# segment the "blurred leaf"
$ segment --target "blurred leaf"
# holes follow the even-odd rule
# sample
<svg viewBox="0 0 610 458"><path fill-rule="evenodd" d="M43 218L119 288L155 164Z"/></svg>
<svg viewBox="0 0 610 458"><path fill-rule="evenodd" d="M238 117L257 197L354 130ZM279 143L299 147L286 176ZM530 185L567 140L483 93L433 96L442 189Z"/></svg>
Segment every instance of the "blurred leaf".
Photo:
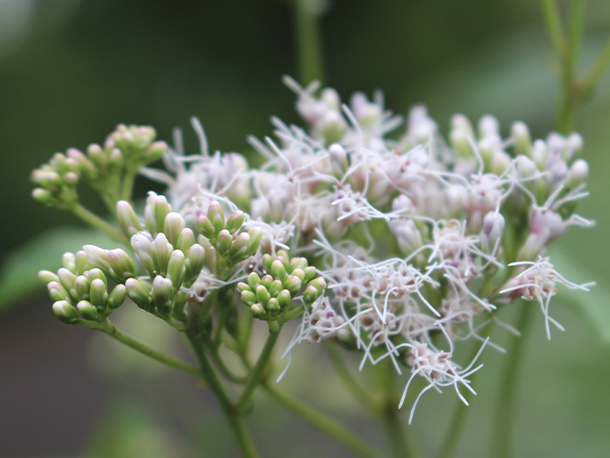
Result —
<svg viewBox="0 0 610 458"><path fill-rule="evenodd" d="M595 275L590 272L579 263L570 258L565 252L559 248L555 248L552 252L551 261L558 272L570 281L580 284L595 281L597 284L591 288L590 292L585 292L578 290L562 288L559 294L563 301L569 305L581 311L591 326L605 343L610 344L610 288Z"/></svg>
<svg viewBox="0 0 610 458"><path fill-rule="evenodd" d="M60 268L62 255L66 252L74 252L80 250L84 244L93 244L105 248L114 248L118 244L96 229L72 227L61 227L52 229L39 235L15 250L4 260L0 273L0 312L18 300L40 291L42 287L37 277L38 271L45 269L55 271Z"/></svg>

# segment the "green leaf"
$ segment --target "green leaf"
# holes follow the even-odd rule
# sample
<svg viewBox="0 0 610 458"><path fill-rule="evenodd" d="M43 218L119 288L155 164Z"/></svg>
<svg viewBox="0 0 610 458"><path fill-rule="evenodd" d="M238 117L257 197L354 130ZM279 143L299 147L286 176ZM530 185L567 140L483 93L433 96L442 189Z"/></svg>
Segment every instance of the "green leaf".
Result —
<svg viewBox="0 0 610 458"><path fill-rule="evenodd" d="M72 227L62 227L49 230L39 235L15 250L5 259L0 270L0 313L17 301L43 290L43 286L37 278L38 271L45 269L55 271L60 268L62 255L66 252L74 252L80 250L84 244L93 244L105 248L115 248L117 243L96 229Z"/></svg>
<svg viewBox="0 0 610 458"><path fill-rule="evenodd" d="M610 344L610 290L603 281L569 256L566 252L558 248L553 248L550 260L558 272L570 281L580 284L596 281L596 285L592 286L589 292L565 288L560 288L558 295L561 301L579 310L587 320L592 328L605 343Z"/></svg>

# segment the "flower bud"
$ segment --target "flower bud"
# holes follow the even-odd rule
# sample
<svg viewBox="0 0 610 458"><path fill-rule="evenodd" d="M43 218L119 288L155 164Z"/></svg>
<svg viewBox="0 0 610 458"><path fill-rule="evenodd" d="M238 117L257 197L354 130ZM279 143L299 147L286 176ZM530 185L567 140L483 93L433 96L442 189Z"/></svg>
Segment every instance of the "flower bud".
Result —
<svg viewBox="0 0 610 458"><path fill-rule="evenodd" d="M223 229L219 231L217 238L218 244L218 252L222 255L228 254L230 250L232 245L233 239L231 235L227 229Z"/></svg>
<svg viewBox="0 0 610 458"><path fill-rule="evenodd" d="M154 272L155 268L151 254L152 240L150 233L143 231L136 234L131 237L131 245L134 251L142 264L146 270L150 273Z"/></svg>
<svg viewBox="0 0 610 458"><path fill-rule="evenodd" d="M152 214L155 224L155 232L163 231L164 227L166 218L172 209L165 196L159 195L155 195L151 202Z"/></svg>
<svg viewBox="0 0 610 458"><path fill-rule="evenodd" d="M277 259L272 262L269 270L271 274L274 278L278 279L282 282L286 281L287 275L286 270L282 263L278 260Z"/></svg>
<svg viewBox="0 0 610 458"><path fill-rule="evenodd" d="M238 282L237 284L237 288L240 293L244 291L251 291L249 285L246 283L242 282Z"/></svg>
<svg viewBox="0 0 610 458"><path fill-rule="evenodd" d="M91 321L97 321L101 318L95 306L88 301L82 300L77 303L76 309L77 308L78 313L83 319Z"/></svg>
<svg viewBox="0 0 610 458"><path fill-rule="evenodd" d="M168 264L167 272L169 272L167 276L170 280L174 288L174 289L178 289L181 285L183 281L186 269L185 266L185 261L186 261L184 253L180 250L174 250L171 255Z"/></svg>
<svg viewBox="0 0 610 458"><path fill-rule="evenodd" d="M308 286L303 293L303 298L304 302L308 305L310 305L317 300L320 295L320 292L313 286Z"/></svg>
<svg viewBox="0 0 610 458"><path fill-rule="evenodd" d="M184 228L180 233L180 234L175 245L176 248L179 249L185 253L195 244L195 237L193 231L189 228Z"/></svg>
<svg viewBox="0 0 610 458"><path fill-rule="evenodd" d="M152 285L152 296L154 305L160 313L167 316L171 313L173 305L173 286L172 281L159 275L154 278Z"/></svg>
<svg viewBox="0 0 610 458"><path fill-rule="evenodd" d="M215 231L214 227L209 219L205 215L200 215L197 220L196 224L196 228L198 232L208 239L212 239L215 235Z"/></svg>
<svg viewBox="0 0 610 458"><path fill-rule="evenodd" d="M122 284L117 284L110 294L107 301L107 305L110 310L114 310L118 308L125 300L127 293L126 287Z"/></svg>
<svg viewBox="0 0 610 458"><path fill-rule="evenodd" d="M331 170L333 174L337 177L342 177L348 169L349 167L347 155L344 149L341 145L335 143L330 146L328 151L330 158L331 166Z"/></svg>
<svg viewBox="0 0 610 458"><path fill-rule="evenodd" d="M257 298L256 293L255 295L253 291L245 290L241 292L241 296L242 302L246 305L251 306L255 303L257 302Z"/></svg>
<svg viewBox="0 0 610 458"><path fill-rule="evenodd" d="M248 285L252 291L255 291L257 286L260 284L261 280L259 276L256 272L251 272L248 277L247 280Z"/></svg>
<svg viewBox="0 0 610 458"><path fill-rule="evenodd" d="M501 238L505 224L505 220L501 213L489 212L484 217L481 242L486 249L492 249L495 245L498 239Z"/></svg>
<svg viewBox="0 0 610 458"><path fill-rule="evenodd" d="M292 296L290 292L286 289L284 289L278 294L277 299L280 306L283 309L287 307L292 304Z"/></svg>
<svg viewBox="0 0 610 458"><path fill-rule="evenodd" d="M530 157L532 153L531 151L532 147L531 136L528 128L526 124L520 121L516 121L518 122L513 123L511 130L511 135L514 143L514 147L515 155L524 155Z"/></svg>
<svg viewBox="0 0 610 458"><path fill-rule="evenodd" d="M102 149L99 145L95 144L91 144L87 149L87 155L89 159L98 170L105 170L108 162L107 158Z"/></svg>
<svg viewBox="0 0 610 458"><path fill-rule="evenodd" d="M166 217L164 222L163 231L166 235L168 241L174 245L176 245L181 232L185 227L185 222L181 215L175 212L170 212Z"/></svg>
<svg viewBox="0 0 610 458"><path fill-rule="evenodd" d="M40 188L35 188L32 192L32 198L41 203L49 206L54 205L56 201L52 193L46 189Z"/></svg>
<svg viewBox="0 0 610 458"><path fill-rule="evenodd" d="M273 281L273 277L272 276L267 274L268 275L265 275L261 278L260 283L261 284L266 288L268 289Z"/></svg>
<svg viewBox="0 0 610 458"><path fill-rule="evenodd" d="M159 232L151 244L150 253L153 263L155 272L162 275L166 274L168 262L172 252L174 251L173 246L168 241L164 233Z"/></svg>
<svg viewBox="0 0 610 458"><path fill-rule="evenodd" d="M75 307L71 305L68 301L62 300L55 302L52 307L54 313L58 319L67 324L74 324L80 321L80 316L77 311Z"/></svg>
<svg viewBox="0 0 610 458"><path fill-rule="evenodd" d="M75 254L74 268L75 267L73 271L78 274L82 274L88 270L90 270L88 262L88 258L86 253L82 249Z"/></svg>
<svg viewBox="0 0 610 458"><path fill-rule="evenodd" d="M59 282L59 277L54 273L46 270L42 270L38 272L38 277L41 282L46 285L51 282Z"/></svg>
<svg viewBox="0 0 610 458"><path fill-rule="evenodd" d="M108 250L102 249L96 246L92 245L85 245L82 249L86 252L89 262L92 267L97 267L107 274L110 270L110 265L108 257Z"/></svg>
<svg viewBox="0 0 610 458"><path fill-rule="evenodd" d="M266 312L264 308L261 304L257 303L254 303L251 307L251 312L253 317L257 319L265 320L266 318Z"/></svg>
<svg viewBox="0 0 610 458"><path fill-rule="evenodd" d="M234 262L239 262L246 258L250 240L250 235L246 232L242 232L233 240L230 251L230 259Z"/></svg>
<svg viewBox="0 0 610 458"><path fill-rule="evenodd" d="M587 181L589 174L589 168L588 164L585 160L581 159L577 159L570 167L567 174L566 179L566 186L573 188Z"/></svg>
<svg viewBox="0 0 610 458"><path fill-rule="evenodd" d="M241 211L237 209L230 217L227 221L226 225L226 229L232 234L239 230L243 224L245 220L245 214Z"/></svg>
<svg viewBox="0 0 610 458"><path fill-rule="evenodd" d="M309 282L308 287L312 286L320 293L321 293L327 288L327 284L323 277L317 277Z"/></svg>
<svg viewBox="0 0 610 458"><path fill-rule="evenodd" d="M78 277L69 270L65 268L60 268L57 274L61 283L67 291L72 294L76 294L76 278Z"/></svg>
<svg viewBox="0 0 610 458"><path fill-rule="evenodd" d="M48 283L47 287L50 297L55 301L70 301L70 295L66 289L62 286L60 282L53 281Z"/></svg>
<svg viewBox="0 0 610 458"><path fill-rule="evenodd" d="M95 279L90 283L89 296L89 300L98 310L102 310L105 308L108 297L106 286L101 279Z"/></svg>
<svg viewBox="0 0 610 458"><path fill-rule="evenodd" d="M281 281L277 279L276 278L271 284L268 289L270 295L274 297L276 297L283 289L283 285Z"/></svg>
<svg viewBox="0 0 610 458"><path fill-rule="evenodd" d="M135 234L143 229L141 225L135 212L129 202L125 201L118 201L116 207L117 215L117 219L120 225L123 232L127 237L131 237Z"/></svg>
<svg viewBox="0 0 610 458"><path fill-rule="evenodd" d="M257 301L265 305L267 304L270 298L270 294L265 286L261 284L257 286L256 291L256 295Z"/></svg>
<svg viewBox="0 0 610 458"><path fill-rule="evenodd" d="M266 308L269 313L273 316L277 316L281 310L281 309L280 305L277 299L272 297L273 298L270 298Z"/></svg>
<svg viewBox="0 0 610 458"><path fill-rule="evenodd" d="M96 279L100 279L104 282L106 289L108 286L106 277L104 274L101 270L97 268L92 268L94 269L89 270L87 274L87 279L88 277L89 282L91 282Z"/></svg>
<svg viewBox="0 0 610 458"><path fill-rule="evenodd" d="M150 289L141 281L135 278L130 278L125 282L125 286L127 290L127 294L132 301L139 307L145 310L150 310L151 306Z"/></svg>
<svg viewBox="0 0 610 458"><path fill-rule="evenodd" d="M262 229L258 228L254 228L248 231L248 233L250 236L250 240L246 256L251 256L255 254L259 248L263 235Z"/></svg>
<svg viewBox="0 0 610 458"><path fill-rule="evenodd" d="M205 261L205 250L202 246L198 244L193 244L186 254L185 264L186 270L185 275L186 283L193 281L198 277L204 265Z"/></svg>
<svg viewBox="0 0 610 458"><path fill-rule="evenodd" d="M117 279L117 282L124 282L128 278L136 276L136 268L131 258L123 249L118 248L108 251L108 258L110 266Z"/></svg>
<svg viewBox="0 0 610 458"><path fill-rule="evenodd" d="M294 295L298 293L300 291L302 283L301 278L298 277L293 275L288 278L284 283L284 288L290 291L291 294Z"/></svg>

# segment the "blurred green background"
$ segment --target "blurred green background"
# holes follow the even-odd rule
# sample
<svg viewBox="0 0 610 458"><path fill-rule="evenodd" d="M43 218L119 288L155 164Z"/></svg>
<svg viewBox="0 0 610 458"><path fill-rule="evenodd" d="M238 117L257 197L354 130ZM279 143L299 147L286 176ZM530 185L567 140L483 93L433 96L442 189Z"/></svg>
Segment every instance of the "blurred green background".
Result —
<svg viewBox="0 0 610 458"><path fill-rule="evenodd" d="M170 141L173 127L184 128L188 152L199 150L188 119L197 115L205 127L211 150L248 152L247 133L262 137L271 133L270 115L295 123L294 95L280 83L282 74L298 77L291 3L267 0L192 1L132 0L0 0L0 185L2 224L0 247L4 282L0 282L0 448L4 456L83 456L234 456L235 450L225 444L224 421L218 421L215 401L193 387L190 379L151 369L138 359L124 361L124 370L94 372L90 367L114 352L106 343L91 344L91 331L65 326L55 319L43 290L33 290L23 262L25 244L43 268L59 261L55 253L78 248L88 237L60 229L42 251L35 238L58 225L80 226L73 216L36 204L30 197L29 173L56 152L102 141L118 122L154 125L161 139ZM537 2L469 0L407 1L336 0L321 19L326 81L347 100L352 91L384 89L387 107L402 115L415 103L424 102L445 133L451 113L462 112L475 119L488 112L497 115L506 135L512 120L526 121L535 137L542 137L554 127L558 88L553 57ZM568 330L547 341L540 316L527 353L518 409L515 451L517 456L606 456L610 447L610 395L606 388L610 373L610 328L584 315L576 303L561 301L561 293L553 303L554 315ZM591 295L579 295L581 301L593 301L603 311L610 308L605 295L610 277L608 238L610 180L610 78L606 75L577 120L577 130L583 135L591 171L590 197L580 203L579 213L598 222L592 230L573 228L559 241L575 281L597 280L598 285ZM366 418L329 375L321 346L298 348L294 364L283 383L288 390L333 412L386 451L384 432ZM325 457L345 452L261 397L258 411L250 421L266 456L307 456L323 449ZM502 355L487 350L484 373L475 383L480 395L475 398L460 449L460 456L488 456L490 421ZM426 457L436 449L456 396L430 393L420 402L412 430L421 440ZM610 7L605 0L588 4L581 69L588 67L610 34ZM137 183L141 196L152 185L143 179ZM84 200L93 208L101 208L90 194ZM305 386L298 382L308 374L313 380ZM14 286L25 283L25 293Z"/></svg>

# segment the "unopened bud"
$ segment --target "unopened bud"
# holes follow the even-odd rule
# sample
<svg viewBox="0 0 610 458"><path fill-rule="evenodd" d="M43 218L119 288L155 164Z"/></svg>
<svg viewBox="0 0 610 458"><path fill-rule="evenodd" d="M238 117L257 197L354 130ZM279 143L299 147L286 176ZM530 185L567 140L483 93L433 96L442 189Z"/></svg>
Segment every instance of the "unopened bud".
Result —
<svg viewBox="0 0 610 458"><path fill-rule="evenodd" d="M267 304L270 298L270 295L266 287L261 284L261 285L257 286L256 291L256 293L257 301L265 305Z"/></svg>
<svg viewBox="0 0 610 458"><path fill-rule="evenodd" d="M168 275L167 275L174 287L176 289L180 287L184 278L185 273L186 269L185 265L186 259L184 253L180 250L174 250L171 255L169 260L167 269Z"/></svg>
<svg viewBox="0 0 610 458"><path fill-rule="evenodd" d="M286 281L287 275L286 270L282 263L278 260L274 260L271 264L270 268L270 272L273 277L280 280L282 282Z"/></svg>
<svg viewBox="0 0 610 458"><path fill-rule="evenodd" d="M108 298L107 303L109 309L113 310L117 309L121 305L122 305L125 300L127 293L126 287L122 284L117 284L110 294Z"/></svg>
<svg viewBox="0 0 610 458"><path fill-rule="evenodd" d="M290 291L290 293L294 295L298 293L300 291L302 283L301 279L297 276L290 276L284 283L284 288Z"/></svg>
<svg viewBox="0 0 610 458"><path fill-rule="evenodd" d="M164 233L158 233L151 245L150 252L156 273L162 275L166 274L168 262L172 252L174 251L173 246L168 241Z"/></svg>
<svg viewBox="0 0 610 458"><path fill-rule="evenodd" d="M136 277L136 268L131 258L123 249L118 248L108 251L108 258L110 266L118 282L124 282L127 278Z"/></svg>
<svg viewBox="0 0 610 458"><path fill-rule="evenodd" d="M217 238L218 244L218 252L222 255L228 254L230 250L232 245L233 239L231 235L227 229L223 229L219 231Z"/></svg>
<svg viewBox="0 0 610 458"><path fill-rule="evenodd" d="M577 159L570 167L567 174L566 181L566 185L571 188L578 186L578 185L587 181L589 174L589 168L588 164L585 160L581 159Z"/></svg>
<svg viewBox="0 0 610 458"><path fill-rule="evenodd" d="M227 221L226 225L226 229L232 234L239 230L243 224L245 219L245 215L242 211L238 210L231 215Z"/></svg>
<svg viewBox="0 0 610 458"><path fill-rule="evenodd" d="M530 157L532 153L531 151L532 147L531 136L528 128L526 124L520 121L516 121L518 122L513 123L511 130L511 135L514 143L514 147L515 155L524 155Z"/></svg>
<svg viewBox="0 0 610 458"><path fill-rule="evenodd" d="M100 310L102 310L105 308L108 297L106 286L102 280L98 279L94 279L90 284L89 295L89 300L94 306Z"/></svg>
<svg viewBox="0 0 610 458"><path fill-rule="evenodd" d="M78 302L76 307L79 314L83 319L91 321L97 321L100 319L100 315L94 305L88 301L82 300Z"/></svg>
<svg viewBox="0 0 610 458"><path fill-rule="evenodd" d="M313 286L309 286L304 290L303 295L303 299L307 305L310 305L317 300L320 295L320 292Z"/></svg>
<svg viewBox="0 0 610 458"><path fill-rule="evenodd" d="M166 316L170 314L173 306L173 286L172 281L159 275L154 278L152 285L152 296L154 305L160 313Z"/></svg>
<svg viewBox="0 0 610 458"><path fill-rule="evenodd" d="M251 306L255 303L257 302L257 298L256 293L255 295L253 291L245 290L241 292L241 298L243 303L249 306Z"/></svg>
<svg viewBox="0 0 610 458"><path fill-rule="evenodd" d="M55 315L63 322L67 324L75 324L80 320L80 316L77 311L75 307L71 305L68 301L62 300L55 302L52 307Z"/></svg>
<svg viewBox="0 0 610 458"><path fill-rule="evenodd" d="M268 289L270 295L274 297L278 295L282 290L283 289L283 285L281 281L277 279L271 283L271 284Z"/></svg>
<svg viewBox="0 0 610 458"><path fill-rule="evenodd" d="M292 296L290 292L286 289L284 289L278 294L277 299L280 306L283 309L287 307L292 304Z"/></svg>
<svg viewBox="0 0 610 458"><path fill-rule="evenodd" d="M181 232L185 227L185 221L179 213L175 212L170 212L166 217L164 223L163 230L169 242L176 245Z"/></svg>
<svg viewBox="0 0 610 458"><path fill-rule="evenodd" d="M247 252L247 256L251 256L255 254L259 248L263 235L262 229L258 228L254 228L248 231L248 233L250 236L250 240Z"/></svg>
<svg viewBox="0 0 610 458"><path fill-rule="evenodd" d="M132 301L139 307L145 310L150 310L151 305L150 290L143 282L135 278L130 278L125 282L125 286L127 290L127 294Z"/></svg>
<svg viewBox="0 0 610 458"><path fill-rule="evenodd" d="M266 318L266 312L264 306L259 303L254 303L251 307L251 312L253 317L257 319L265 320Z"/></svg>
<svg viewBox="0 0 610 458"><path fill-rule="evenodd" d="M119 201L116 206L117 214L117 219L121 227L123 232L127 237L131 237L143 229L141 225L135 212L129 202L125 201Z"/></svg>

